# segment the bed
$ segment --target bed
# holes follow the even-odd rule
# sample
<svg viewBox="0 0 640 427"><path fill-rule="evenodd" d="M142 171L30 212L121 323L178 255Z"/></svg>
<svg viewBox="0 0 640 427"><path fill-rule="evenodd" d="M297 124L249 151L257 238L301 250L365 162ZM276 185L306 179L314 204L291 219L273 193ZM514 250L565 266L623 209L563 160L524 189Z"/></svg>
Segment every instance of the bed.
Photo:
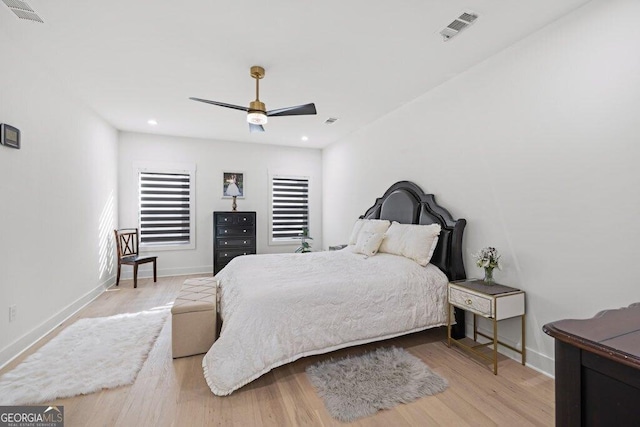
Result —
<svg viewBox="0 0 640 427"><path fill-rule="evenodd" d="M282 254L248 255L233 259L216 277L220 284L220 315L223 321L220 336L202 360L206 380L213 393L221 396L229 394L274 368L306 356L326 353L342 348L386 339L446 324L446 285L448 281L465 278L462 250L462 237L466 221L462 219L455 220L447 210L437 204L433 195L426 194L416 185L406 180L391 186L361 218L368 220L386 220L404 224L439 224L440 234L429 264L422 266L406 257L385 253L368 256L357 253L351 245L342 250L301 254ZM454 336L464 335L464 311L456 311Z"/></svg>

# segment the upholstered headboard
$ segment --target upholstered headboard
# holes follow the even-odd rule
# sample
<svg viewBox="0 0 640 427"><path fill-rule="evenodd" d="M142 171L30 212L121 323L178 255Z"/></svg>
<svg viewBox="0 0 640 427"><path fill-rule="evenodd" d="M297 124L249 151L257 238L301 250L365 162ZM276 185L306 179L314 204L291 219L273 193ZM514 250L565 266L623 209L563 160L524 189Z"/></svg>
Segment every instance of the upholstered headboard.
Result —
<svg viewBox="0 0 640 427"><path fill-rule="evenodd" d="M455 220L447 210L436 203L434 195L424 193L420 187L410 181L401 181L392 185L361 218L374 219L384 219L406 224L421 224L425 225L436 223L440 224L441 230L437 246L432 257L431 262L446 274L450 280L466 279L462 251L462 244L463 232L466 225L466 219Z"/></svg>

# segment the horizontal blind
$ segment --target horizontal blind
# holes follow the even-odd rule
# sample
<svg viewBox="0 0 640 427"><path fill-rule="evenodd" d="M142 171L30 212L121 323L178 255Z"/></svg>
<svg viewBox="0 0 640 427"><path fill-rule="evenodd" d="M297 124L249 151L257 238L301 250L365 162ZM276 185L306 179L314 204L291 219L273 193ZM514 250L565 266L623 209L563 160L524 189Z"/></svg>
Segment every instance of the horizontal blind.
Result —
<svg viewBox="0 0 640 427"><path fill-rule="evenodd" d="M141 243L184 244L190 242L190 175L177 173L162 173L140 172L139 176L140 234Z"/></svg>
<svg viewBox="0 0 640 427"><path fill-rule="evenodd" d="M301 236L303 227L308 227L308 206L309 182L308 178L272 177L272 240L297 238Z"/></svg>

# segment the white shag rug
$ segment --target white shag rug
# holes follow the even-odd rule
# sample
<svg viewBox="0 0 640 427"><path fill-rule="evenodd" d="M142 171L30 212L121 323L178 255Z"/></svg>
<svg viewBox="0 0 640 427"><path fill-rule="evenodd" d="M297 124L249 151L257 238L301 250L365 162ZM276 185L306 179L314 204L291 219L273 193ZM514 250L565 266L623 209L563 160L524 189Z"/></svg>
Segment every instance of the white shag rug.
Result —
<svg viewBox="0 0 640 427"><path fill-rule="evenodd" d="M168 310L121 314L109 317L80 319L63 331L25 360L13 370L0 377L0 405L35 404L116 387L133 383L161 329L166 319Z"/></svg>
<svg viewBox="0 0 640 427"><path fill-rule="evenodd" d="M358 356L353 356L337 360L331 360L317 363L306 368L307 375L319 394L323 399L328 412L335 418L344 422L350 422L362 417L373 415L380 409L388 409L400 403L409 403L427 395L431 395L444 391L448 386L447 381L433 372L419 359L401 348L383 348Z"/></svg>

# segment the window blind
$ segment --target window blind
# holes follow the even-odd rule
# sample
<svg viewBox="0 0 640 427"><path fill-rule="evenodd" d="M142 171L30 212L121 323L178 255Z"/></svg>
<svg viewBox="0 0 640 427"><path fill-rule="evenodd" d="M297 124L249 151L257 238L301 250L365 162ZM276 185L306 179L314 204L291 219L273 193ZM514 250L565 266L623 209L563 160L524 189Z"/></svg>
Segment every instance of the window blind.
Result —
<svg viewBox="0 0 640 427"><path fill-rule="evenodd" d="M140 243L163 244L190 244L190 222L191 218L190 211L190 189L191 183L189 174L173 173L161 173L139 172Z"/></svg>
<svg viewBox="0 0 640 427"><path fill-rule="evenodd" d="M303 228L308 227L309 179L297 177L272 177L272 238L274 241L279 240L288 240L300 237Z"/></svg>

